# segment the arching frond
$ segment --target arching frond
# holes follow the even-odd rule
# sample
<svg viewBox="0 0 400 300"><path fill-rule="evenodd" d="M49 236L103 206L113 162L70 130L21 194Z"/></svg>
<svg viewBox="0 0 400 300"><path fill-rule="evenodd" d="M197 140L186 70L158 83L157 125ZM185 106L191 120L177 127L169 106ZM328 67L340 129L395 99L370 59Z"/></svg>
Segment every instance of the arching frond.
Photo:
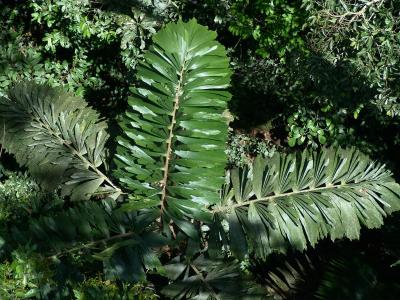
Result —
<svg viewBox="0 0 400 300"><path fill-rule="evenodd" d="M332 240L345 237L352 239L359 238L361 225L370 228L379 228L383 223L383 217L400 209L400 185L393 181L391 174L383 165L374 162L356 150L332 149L324 149L319 152L305 152L295 155L277 154L271 159L257 158L251 168L235 169L230 172L230 182L224 191L221 201L213 208L214 220L216 224L226 219L229 224L230 249L239 257L243 257L249 252L255 252L259 257L264 258L273 251L284 252L289 244L297 250L304 250L309 245L314 246L318 240L329 236ZM212 227L223 233L221 225Z"/></svg>
<svg viewBox="0 0 400 300"><path fill-rule="evenodd" d="M62 184L64 194L70 195L73 200L85 199L96 192L118 194L119 190L100 169L105 159L105 144L108 138L106 131L106 123L99 120L99 116L93 109L89 108L84 100L73 96L58 89L37 85L33 83L21 83L10 90L7 96L0 98L0 129L2 138L1 142L7 151L15 156L20 165L27 166L32 176L39 180L46 189L55 189L58 185Z"/></svg>
<svg viewBox="0 0 400 300"><path fill-rule="evenodd" d="M119 145L117 157L118 170L116 174L127 189L153 200L157 200L161 217L166 225L172 219L189 237L197 234L189 223L182 223L182 216L193 215L200 212L199 207L218 201L218 190L224 181L223 177L226 158L224 151L228 127L223 114L231 95L226 91L230 80L229 62L224 49L215 39L217 34L191 20L187 23L179 21L175 24L168 24L153 37L153 45L144 56L144 62L138 67L138 77L141 81L141 86L132 90L133 96L129 100L129 109L121 126L125 133L118 141Z"/></svg>

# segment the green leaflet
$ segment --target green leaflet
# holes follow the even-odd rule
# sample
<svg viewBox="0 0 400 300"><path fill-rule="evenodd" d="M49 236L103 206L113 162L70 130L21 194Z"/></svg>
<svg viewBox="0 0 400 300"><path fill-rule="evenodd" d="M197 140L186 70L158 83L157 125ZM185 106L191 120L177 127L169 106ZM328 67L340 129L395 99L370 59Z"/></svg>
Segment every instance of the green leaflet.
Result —
<svg viewBox="0 0 400 300"><path fill-rule="evenodd" d="M37 179L45 189L52 190L62 184L63 195L70 195L72 200L79 200L87 198L96 193L119 195L119 189L98 169L103 165L105 156L105 144L108 138L106 131L106 123L99 120L99 116L93 109L89 108L84 100L73 96L58 89L37 85L33 83L21 83L9 91L8 96L0 98L0 130L2 134L2 143L8 152L15 155L18 163L22 166L27 166L31 175Z"/></svg>
<svg viewBox="0 0 400 300"><path fill-rule="evenodd" d="M273 251L284 252L289 244L296 249L303 250L309 245L314 246L319 240L328 236L333 240L340 238L358 239L361 227L378 228L383 224L383 217L400 209L400 185L394 182L389 171L383 165L373 162L356 150L332 149L324 149L319 152L305 152L295 155L277 154L271 159L257 158L251 169L235 169L230 172L230 183L220 202L212 210L216 223L226 218L231 229L230 239L231 249L237 256L244 257L248 251L255 252L259 257L264 258ZM212 232L211 236L219 236ZM215 225L213 228L222 228Z"/></svg>
<svg viewBox="0 0 400 300"><path fill-rule="evenodd" d="M158 200L160 212L165 225L172 219L188 235L194 234L190 226L180 220L183 216L201 215L200 211L204 206L218 202L218 191L224 180L224 170L226 162L226 156L224 152L228 129L227 122L222 114L226 107L231 95L226 91L230 81L229 62L224 49L215 39L217 34L191 20L187 23L179 21L175 24L168 24L153 37L153 45L144 56L144 61L138 68L138 78L141 82L140 86L131 90L133 95L129 100L129 108L121 125L125 135L118 138L118 143L116 163L119 169L115 173L125 187L136 195L143 196L147 199Z"/></svg>

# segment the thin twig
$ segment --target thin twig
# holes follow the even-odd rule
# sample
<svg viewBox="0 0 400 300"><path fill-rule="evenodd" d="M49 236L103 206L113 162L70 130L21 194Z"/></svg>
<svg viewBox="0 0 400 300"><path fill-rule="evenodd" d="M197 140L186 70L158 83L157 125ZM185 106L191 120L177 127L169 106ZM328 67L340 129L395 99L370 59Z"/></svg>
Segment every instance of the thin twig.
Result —
<svg viewBox="0 0 400 300"><path fill-rule="evenodd" d="M361 17L365 19L365 14L367 9L377 3L381 4L384 0L373 0L364 4L362 8L358 11L354 12L350 11L348 11L342 14L337 14L333 13L329 10L322 10L321 12L324 14L329 17L338 19L338 24L337 22L336 26L344 23L348 25L356 21ZM349 20L346 18L350 17L350 19Z"/></svg>

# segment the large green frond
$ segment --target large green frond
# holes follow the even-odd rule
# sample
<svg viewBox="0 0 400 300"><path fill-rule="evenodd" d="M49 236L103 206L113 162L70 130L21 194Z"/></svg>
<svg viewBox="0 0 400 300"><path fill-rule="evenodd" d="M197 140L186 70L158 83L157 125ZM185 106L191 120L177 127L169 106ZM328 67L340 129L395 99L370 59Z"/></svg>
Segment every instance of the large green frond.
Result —
<svg viewBox="0 0 400 300"><path fill-rule="evenodd" d="M230 172L230 182L224 190L220 203L213 208L214 220L217 225L225 219L229 225L230 248L238 257L243 257L249 252L254 252L260 257L264 258L273 251L285 252L288 245L302 251L309 245L314 246L319 240L328 236L333 240L345 237L352 239L359 238L361 226L369 228L379 228L383 223L383 217L400 209L400 185L393 181L391 174L383 165L373 162L356 150L332 149L325 149L319 152L304 152L296 155L278 154L271 159L257 158L251 168L235 169ZM223 233L223 227L214 225L213 229ZM214 233L213 236L220 236Z"/></svg>
<svg viewBox="0 0 400 300"><path fill-rule="evenodd" d="M224 48L215 40L216 34L193 20L186 23L180 21L175 24L168 24L153 37L153 45L144 56L144 62L138 67L138 77L142 85L132 90L133 95L129 100L129 109L121 125L125 133L118 141L119 145L117 157L118 170L116 174L125 187L137 194L156 201L165 224L172 220L190 236L196 234L194 229L182 224L180 219L185 215L190 216L199 211L201 206L218 202L217 191L223 183L224 169L226 162L226 156L224 152L228 126L223 114L231 95L226 90L230 81L229 63Z"/></svg>
<svg viewBox="0 0 400 300"><path fill-rule="evenodd" d="M99 120L99 116L93 109L89 108L84 100L70 95L61 90L31 83L22 83L10 90L7 96L0 98L0 127L2 134L2 144L9 153L14 154L19 164L23 166L27 166L31 174L47 189L53 189L62 184L64 194L70 195L73 200L85 199L95 192L118 194L118 190L106 175L101 172L100 167L105 163L105 144L108 138L105 122Z"/></svg>

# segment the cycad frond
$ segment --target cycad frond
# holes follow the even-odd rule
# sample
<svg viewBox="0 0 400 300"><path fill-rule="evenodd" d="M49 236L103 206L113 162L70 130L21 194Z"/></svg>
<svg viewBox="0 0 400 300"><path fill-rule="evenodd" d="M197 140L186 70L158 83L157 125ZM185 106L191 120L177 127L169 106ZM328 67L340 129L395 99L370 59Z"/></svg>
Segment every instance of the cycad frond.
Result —
<svg viewBox="0 0 400 300"><path fill-rule="evenodd" d="M100 169L105 160L104 147L108 138L105 122L99 120L99 116L93 109L89 108L84 100L70 95L58 89L37 85L33 83L22 83L10 90L7 97L0 97L0 127L2 134L2 143L6 150L15 156L20 165L27 166L32 176L39 180L46 189L55 189L59 184L63 184L63 193L71 196L74 201L86 198L95 192L110 193L118 194L119 190Z"/></svg>
<svg viewBox="0 0 400 300"><path fill-rule="evenodd" d="M309 245L314 246L319 240L328 236L333 240L344 237L351 239L359 238L361 224L371 229L382 226L384 216L400 209L400 185L394 182L385 166L371 161L359 152L354 150L332 149L325 149L319 152L305 152L295 155L277 154L271 159L257 158L251 168L235 169L230 172L230 183L225 189L220 203L213 208L215 224L227 219L230 229L230 246L232 251L240 257L253 250L259 257L264 258L273 251L284 252L289 244L296 249L303 250ZM221 230L222 226L213 226Z"/></svg>
<svg viewBox="0 0 400 300"><path fill-rule="evenodd" d="M121 126L126 133L118 141L119 145L117 159L119 169L116 174L124 185L136 195L141 195L153 200L157 199L164 225L172 219L190 236L196 233L187 226L181 223L182 216L194 214L199 211L199 207L218 201L218 190L224 181L223 177L226 158L224 151L228 127L223 114L231 95L226 91L230 80L229 63L223 47L215 40L216 34L193 20L186 23L180 21L176 24L168 24L153 37L153 45L144 57L144 62L138 67L138 77L142 83L141 87L133 89L133 97L129 99L129 109Z"/></svg>

